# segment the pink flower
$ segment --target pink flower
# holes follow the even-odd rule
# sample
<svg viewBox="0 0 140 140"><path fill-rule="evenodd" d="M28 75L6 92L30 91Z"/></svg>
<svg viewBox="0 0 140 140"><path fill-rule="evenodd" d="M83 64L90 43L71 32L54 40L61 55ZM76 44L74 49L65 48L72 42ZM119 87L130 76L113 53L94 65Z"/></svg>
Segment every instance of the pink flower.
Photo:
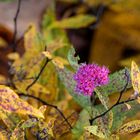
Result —
<svg viewBox="0 0 140 140"><path fill-rule="evenodd" d="M76 82L76 86L75 91L86 96L86 95L91 96L93 92L96 87L108 84L109 80L108 73L109 75L109 69L107 67L103 66L102 67L96 64L82 64L79 68L75 75L74 74L74 79Z"/></svg>

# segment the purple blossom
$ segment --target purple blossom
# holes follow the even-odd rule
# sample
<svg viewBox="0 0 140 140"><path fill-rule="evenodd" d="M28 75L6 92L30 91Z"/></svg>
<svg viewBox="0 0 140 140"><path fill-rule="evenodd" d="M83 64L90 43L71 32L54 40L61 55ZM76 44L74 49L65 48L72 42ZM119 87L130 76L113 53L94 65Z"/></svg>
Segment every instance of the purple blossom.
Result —
<svg viewBox="0 0 140 140"><path fill-rule="evenodd" d="M102 67L96 64L82 64L79 68L75 75L74 74L74 79L76 82L76 86L75 91L81 94L84 94L86 97L86 95L91 96L93 92L96 87L108 84L109 80L108 73L109 75L109 69L107 67L103 66Z"/></svg>

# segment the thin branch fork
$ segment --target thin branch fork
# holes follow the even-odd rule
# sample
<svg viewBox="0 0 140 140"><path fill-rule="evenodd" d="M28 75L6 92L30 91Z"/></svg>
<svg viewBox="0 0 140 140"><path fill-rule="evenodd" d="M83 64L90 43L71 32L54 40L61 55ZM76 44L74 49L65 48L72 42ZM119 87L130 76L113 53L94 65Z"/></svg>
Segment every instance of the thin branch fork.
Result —
<svg viewBox="0 0 140 140"><path fill-rule="evenodd" d="M94 121L99 118L104 116L105 115L115 107L119 105L123 104L136 100L136 98L130 99L120 102L121 99L123 94L125 91L128 85L129 77L127 74L127 69L125 72L125 75L127 79L126 80L126 84L120 93L119 97L116 103L107 110L101 114L95 117L94 118L89 120L90 124L93 124Z"/></svg>
<svg viewBox="0 0 140 140"><path fill-rule="evenodd" d="M19 96L23 96L32 98L37 100L43 104L53 108L57 110L59 113L64 119L64 120L68 125L71 130L72 128L71 124L70 124L65 116L62 112L57 106L50 104L43 100L39 98L32 95L27 94L23 93L18 93Z"/></svg>

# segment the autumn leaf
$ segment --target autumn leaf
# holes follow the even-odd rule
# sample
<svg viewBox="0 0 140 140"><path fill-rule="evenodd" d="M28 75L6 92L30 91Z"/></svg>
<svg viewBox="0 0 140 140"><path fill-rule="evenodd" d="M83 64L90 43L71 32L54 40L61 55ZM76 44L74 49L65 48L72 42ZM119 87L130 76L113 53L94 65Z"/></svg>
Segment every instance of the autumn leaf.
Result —
<svg viewBox="0 0 140 140"><path fill-rule="evenodd" d="M64 19L60 21L56 21L49 27L52 28L76 28L74 29L79 28L85 27L96 21L96 18L94 16L88 15L76 15L78 16L67 18L68 19Z"/></svg>
<svg viewBox="0 0 140 140"><path fill-rule="evenodd" d="M9 139L5 136L7 135L2 133L4 132L0 131L0 140L7 140Z"/></svg>
<svg viewBox="0 0 140 140"><path fill-rule="evenodd" d="M129 134L137 131L140 130L140 120L135 120L130 122L129 122L125 124L120 128L119 127L118 133L121 134Z"/></svg>
<svg viewBox="0 0 140 140"><path fill-rule="evenodd" d="M140 91L140 72L139 68L135 62L133 61L132 60L131 67L131 73L132 85L135 91L135 92L139 93Z"/></svg>
<svg viewBox="0 0 140 140"><path fill-rule="evenodd" d="M0 85L0 109L10 113L12 112L25 115L32 115L40 118L44 118L43 114L37 109L30 105L25 101L19 98L19 97L13 90L6 86L2 85Z"/></svg>
<svg viewBox="0 0 140 140"><path fill-rule="evenodd" d="M89 126L85 127L85 131L86 130L91 133L99 137L100 138L105 138L105 136L102 132L98 130L98 126L94 125L95 126Z"/></svg>
<svg viewBox="0 0 140 140"><path fill-rule="evenodd" d="M20 123L19 123L12 133L11 138L10 136L10 140L24 140L24 134L25 136L24 131L24 130L19 127Z"/></svg>
<svg viewBox="0 0 140 140"><path fill-rule="evenodd" d="M16 60L20 58L19 54L17 53L11 53L7 55L8 59L11 60Z"/></svg>

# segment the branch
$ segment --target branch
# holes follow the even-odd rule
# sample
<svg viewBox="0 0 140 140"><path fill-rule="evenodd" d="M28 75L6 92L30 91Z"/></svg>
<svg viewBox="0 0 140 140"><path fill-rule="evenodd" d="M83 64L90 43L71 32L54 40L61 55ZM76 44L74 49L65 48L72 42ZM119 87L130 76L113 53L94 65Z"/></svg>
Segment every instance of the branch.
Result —
<svg viewBox="0 0 140 140"><path fill-rule="evenodd" d="M94 121L99 118L102 117L115 107L119 105L123 104L136 100L136 98L132 99L130 99L117 103L119 104L114 104L113 106L103 113L88 121L90 121L90 124L93 124Z"/></svg>
<svg viewBox="0 0 140 140"><path fill-rule="evenodd" d="M117 105L119 103L121 99L123 94L127 88L129 79L129 75L127 75L127 69L125 69L125 75L127 79L126 78L126 83L123 89L120 93L120 95L116 103Z"/></svg>
<svg viewBox="0 0 140 140"><path fill-rule="evenodd" d="M43 66L35 79L31 84L27 86L26 91L28 91L37 81L40 77L46 66L50 60L51 59L46 58L46 60Z"/></svg>
<svg viewBox="0 0 140 140"><path fill-rule="evenodd" d="M12 43L13 52L17 51L16 50L16 43L17 29L17 21L19 14L21 6L21 1L23 0L18 0L18 4L17 9L15 16L13 20L14 20L14 32L13 39L11 45Z"/></svg>
<svg viewBox="0 0 140 140"><path fill-rule="evenodd" d="M133 101L137 98L131 99L130 99L120 102L121 99L123 94L125 91L128 85L129 77L127 74L127 70L125 70L125 75L127 79L126 78L126 83L124 87L120 93L120 95L116 103L107 110L101 114L97 116L92 119L89 120L90 124L94 123L92 122L94 121L98 118L102 117L115 107L122 104Z"/></svg>
<svg viewBox="0 0 140 140"><path fill-rule="evenodd" d="M37 100L43 104L51 107L57 110L61 116L62 116L69 126L71 130L72 128L71 124L70 124L65 116L57 106L50 104L43 100L39 98L32 95L21 93L17 94L20 96L22 96L29 97Z"/></svg>

